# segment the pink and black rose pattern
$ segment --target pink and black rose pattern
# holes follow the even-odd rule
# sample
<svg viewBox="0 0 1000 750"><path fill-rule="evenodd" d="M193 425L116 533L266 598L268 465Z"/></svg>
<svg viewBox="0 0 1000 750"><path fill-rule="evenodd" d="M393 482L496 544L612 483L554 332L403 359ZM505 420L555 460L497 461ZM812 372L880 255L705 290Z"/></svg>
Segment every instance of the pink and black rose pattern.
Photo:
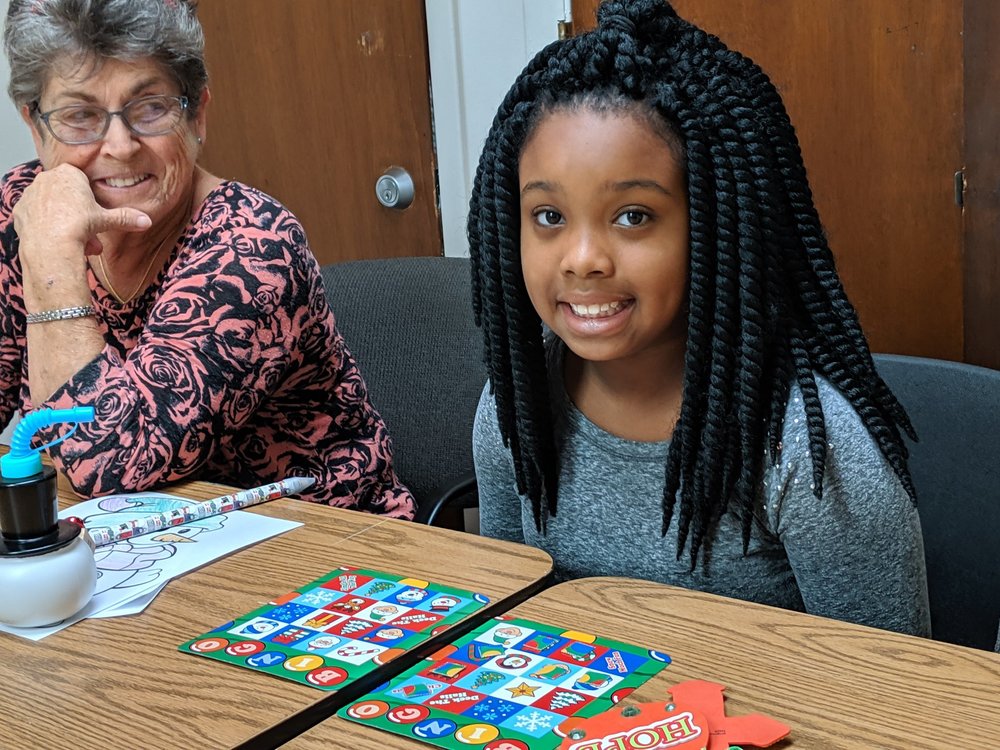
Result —
<svg viewBox="0 0 1000 750"><path fill-rule="evenodd" d="M87 496L144 490L177 480L199 478L247 487L294 475L315 477L318 482L303 495L308 500L404 518L413 517L414 500L392 470L390 437L369 398L362 378L334 323L315 261L298 220L274 199L245 185L229 180L213 191L174 249L170 261L147 290L131 303L120 304L88 273L94 303L106 342L102 353L76 373L44 406L92 405L98 417L49 452L80 494ZM17 239L11 218L12 206L41 169L35 161L12 170L0 185L0 422L5 425L16 409L30 410L23 298Z"/></svg>

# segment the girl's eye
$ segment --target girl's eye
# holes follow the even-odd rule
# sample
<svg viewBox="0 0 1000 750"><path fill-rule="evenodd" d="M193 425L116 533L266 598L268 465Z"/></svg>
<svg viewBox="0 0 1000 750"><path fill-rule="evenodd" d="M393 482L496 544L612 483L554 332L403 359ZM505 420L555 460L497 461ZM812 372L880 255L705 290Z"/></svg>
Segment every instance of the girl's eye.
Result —
<svg viewBox="0 0 1000 750"><path fill-rule="evenodd" d="M624 211L616 218L614 223L620 225L630 227L637 227L647 222L650 218L649 214L644 211L634 209Z"/></svg>
<svg viewBox="0 0 1000 750"><path fill-rule="evenodd" d="M563 216L557 211L550 209L544 209L535 214L536 221L542 226L554 226L563 223Z"/></svg>

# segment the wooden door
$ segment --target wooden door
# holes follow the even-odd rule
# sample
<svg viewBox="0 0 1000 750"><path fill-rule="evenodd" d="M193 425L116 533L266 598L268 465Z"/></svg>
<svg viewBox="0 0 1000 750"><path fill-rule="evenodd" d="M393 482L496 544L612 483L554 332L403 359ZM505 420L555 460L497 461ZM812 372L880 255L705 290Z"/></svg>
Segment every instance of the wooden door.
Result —
<svg viewBox="0 0 1000 750"><path fill-rule="evenodd" d="M361 258L442 254L442 237L437 200L430 106L429 69L423 0L200 0L198 12L205 32L212 101L208 110L208 134L202 163L220 177L240 179L278 198L302 220L312 249L321 264ZM403 211L383 207L377 200L374 187L377 179L390 165L406 168L415 183L415 201Z"/></svg>
<svg viewBox="0 0 1000 750"><path fill-rule="evenodd" d="M672 0L678 13L760 64L780 90L799 137L815 200L848 294L856 306L873 350L958 360L964 355L962 208L955 201L955 172L963 168L963 3L924 0ZM574 0L573 13L575 31L592 28L597 0Z"/></svg>

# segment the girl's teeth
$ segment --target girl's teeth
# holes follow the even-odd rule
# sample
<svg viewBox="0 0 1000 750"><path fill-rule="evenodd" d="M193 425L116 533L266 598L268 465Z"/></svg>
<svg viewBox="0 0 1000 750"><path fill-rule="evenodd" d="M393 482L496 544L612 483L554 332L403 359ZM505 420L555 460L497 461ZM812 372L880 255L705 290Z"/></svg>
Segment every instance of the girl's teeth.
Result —
<svg viewBox="0 0 1000 750"><path fill-rule="evenodd" d="M617 312L621 309L622 303L617 301L609 303L585 305L570 304L571 309L576 315L584 317L603 317L611 315Z"/></svg>

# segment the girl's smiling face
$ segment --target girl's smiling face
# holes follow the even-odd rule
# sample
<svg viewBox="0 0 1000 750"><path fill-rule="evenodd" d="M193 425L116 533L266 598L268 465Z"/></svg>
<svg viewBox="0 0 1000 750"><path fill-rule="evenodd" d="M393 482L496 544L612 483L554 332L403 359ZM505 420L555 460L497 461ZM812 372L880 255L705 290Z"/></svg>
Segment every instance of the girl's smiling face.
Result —
<svg viewBox="0 0 1000 750"><path fill-rule="evenodd" d="M685 175L673 148L645 117L631 112L598 112L586 105L576 108L559 108L543 116L526 143L519 162L521 221L521 263L528 295L541 318L566 344L582 361L631 363L638 366L663 367L661 358L674 357L685 339L689 257L688 210Z"/></svg>

